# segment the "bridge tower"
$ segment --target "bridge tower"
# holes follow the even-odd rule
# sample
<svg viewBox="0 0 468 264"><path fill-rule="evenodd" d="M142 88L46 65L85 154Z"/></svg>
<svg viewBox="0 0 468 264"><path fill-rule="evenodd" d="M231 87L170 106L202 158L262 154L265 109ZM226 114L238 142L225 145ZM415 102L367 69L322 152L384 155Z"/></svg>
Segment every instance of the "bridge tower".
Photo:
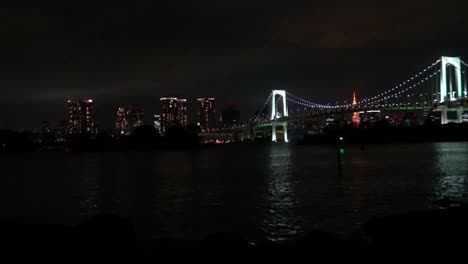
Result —
<svg viewBox="0 0 468 264"><path fill-rule="evenodd" d="M286 103L286 91L284 90L273 90L272 93L272 102L271 119L269 120L276 120L277 118L284 117L288 116L288 111ZM277 101L276 96L279 95L282 102L282 106L283 113L279 114L277 105Z"/></svg>
<svg viewBox="0 0 468 264"><path fill-rule="evenodd" d="M272 93L271 102L272 100L271 116L270 120L272 121L272 140L274 143L277 139L276 133L277 129L277 127L283 127L284 139L285 142L288 142L287 126L287 122L285 121L277 121L277 119L288 116L288 111L286 101L286 91L284 90L273 90ZM281 100L282 108L282 113L279 112L277 102L278 104L279 100ZM277 96L279 96L278 100Z"/></svg>
<svg viewBox="0 0 468 264"><path fill-rule="evenodd" d="M454 101L462 97L463 97L462 84L462 78L461 59L458 57L446 57L442 56L441 59L441 64L440 87L440 94L439 103L442 103L446 101ZM453 74L447 70L449 66L453 66L455 69L455 78L456 90L453 89ZM447 85L447 80L448 82L448 88Z"/></svg>
<svg viewBox="0 0 468 264"><path fill-rule="evenodd" d="M462 74L461 61L460 57L446 57L442 56L441 59L440 94L439 103L443 103L448 102L455 101L464 97L464 93L462 85ZM447 105L443 104L438 107L438 109L441 113L441 124L454 123L459 123L463 122L462 118L463 112L463 106L455 107L451 107ZM454 67L453 71L452 72L451 67ZM455 84L455 90L453 85ZM453 113L450 116L449 113ZM455 80L452 78L455 77Z"/></svg>

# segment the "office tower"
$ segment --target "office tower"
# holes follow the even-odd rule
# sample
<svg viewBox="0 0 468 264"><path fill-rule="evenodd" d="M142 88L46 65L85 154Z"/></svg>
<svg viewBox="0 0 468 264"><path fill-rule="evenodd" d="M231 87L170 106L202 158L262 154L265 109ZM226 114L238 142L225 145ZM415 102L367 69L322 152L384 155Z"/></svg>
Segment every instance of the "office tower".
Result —
<svg viewBox="0 0 468 264"><path fill-rule="evenodd" d="M155 129L159 132L161 131L161 116L159 115L154 115L154 125Z"/></svg>
<svg viewBox="0 0 468 264"><path fill-rule="evenodd" d="M187 126L187 112L186 99L179 99L175 97L164 97L160 99L161 107L160 111L161 133L165 133L168 127L172 125L179 125L183 127Z"/></svg>
<svg viewBox="0 0 468 264"><path fill-rule="evenodd" d="M198 117L200 126L203 132L204 131L209 131L215 128L217 124L215 106L215 98L198 98L197 100L199 109L198 110Z"/></svg>
<svg viewBox="0 0 468 264"><path fill-rule="evenodd" d="M114 126L116 135L127 135L131 133L134 129L142 125L143 125L144 112L143 109L134 108L132 105L127 107L118 107L116 111L115 122Z"/></svg>
<svg viewBox="0 0 468 264"><path fill-rule="evenodd" d="M97 134L97 129L96 124L94 118L94 113L93 100L89 99L85 99L78 102L74 101L68 100L68 107L67 134Z"/></svg>

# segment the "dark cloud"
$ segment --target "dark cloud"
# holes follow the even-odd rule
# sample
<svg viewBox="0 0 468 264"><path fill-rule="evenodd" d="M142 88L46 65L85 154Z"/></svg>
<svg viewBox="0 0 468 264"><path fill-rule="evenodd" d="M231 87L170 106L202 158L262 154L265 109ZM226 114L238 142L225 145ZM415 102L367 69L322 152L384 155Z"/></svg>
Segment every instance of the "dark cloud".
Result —
<svg viewBox="0 0 468 264"><path fill-rule="evenodd" d="M91 97L95 99L98 116L106 126L111 124L113 107L123 103L141 104L150 113L157 112L159 96L175 95L191 99L206 95L218 97L219 105L235 102L242 110L244 118L260 106L271 88L285 88L299 95L325 102L348 98L353 89L361 96L389 87L443 55L466 56L468 43L466 11L468 5L463 1L291 1L226 1L11 1L2 6L0 29L2 40L0 44L1 65L0 84L3 93L0 110L16 114L6 116L0 123L0 127L29 128L36 126L42 119L58 120L65 117L65 103L68 98Z"/></svg>

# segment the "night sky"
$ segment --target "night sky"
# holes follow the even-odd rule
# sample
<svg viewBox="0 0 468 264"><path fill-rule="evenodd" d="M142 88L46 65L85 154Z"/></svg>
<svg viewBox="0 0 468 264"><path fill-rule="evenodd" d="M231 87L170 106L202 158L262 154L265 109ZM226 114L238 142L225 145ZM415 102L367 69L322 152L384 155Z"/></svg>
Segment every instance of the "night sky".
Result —
<svg viewBox="0 0 468 264"><path fill-rule="evenodd" d="M360 98L389 88L443 56L460 56L468 61L468 1L377 1L373 0L349 1L243 1L239 0L193 1L60 1L17 1L2 1L0 30L1 78L0 128L32 129L40 126L41 120L50 120L54 125L66 116L66 103L68 99L91 98L95 100L97 119L105 127L111 127L115 106L122 104L132 104L144 107L148 124L153 114L159 112L159 96L178 96L194 101L197 97L212 96L217 98L218 111L228 104L238 105L245 120L263 104L271 89L285 89L296 95L324 103L350 99L354 89Z"/></svg>

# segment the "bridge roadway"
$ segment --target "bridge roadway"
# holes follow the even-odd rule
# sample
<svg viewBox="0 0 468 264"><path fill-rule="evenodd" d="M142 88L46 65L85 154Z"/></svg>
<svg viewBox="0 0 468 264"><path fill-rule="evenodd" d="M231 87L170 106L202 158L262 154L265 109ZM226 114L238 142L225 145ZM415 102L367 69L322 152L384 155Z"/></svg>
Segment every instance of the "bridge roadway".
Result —
<svg viewBox="0 0 468 264"><path fill-rule="evenodd" d="M341 108L329 109L322 109L317 111L301 112L297 114L293 112L289 112L289 116L279 118L275 120L267 120L260 122L256 123L255 127L271 126L271 123L276 122L291 122L300 121L311 118L321 117L326 115L335 114L341 114L357 112L364 111L377 111L375 110L384 111L417 111L415 110L424 111L430 111L433 107L426 105L414 105L410 106L385 106L380 108L376 107L362 107L339 109Z"/></svg>

